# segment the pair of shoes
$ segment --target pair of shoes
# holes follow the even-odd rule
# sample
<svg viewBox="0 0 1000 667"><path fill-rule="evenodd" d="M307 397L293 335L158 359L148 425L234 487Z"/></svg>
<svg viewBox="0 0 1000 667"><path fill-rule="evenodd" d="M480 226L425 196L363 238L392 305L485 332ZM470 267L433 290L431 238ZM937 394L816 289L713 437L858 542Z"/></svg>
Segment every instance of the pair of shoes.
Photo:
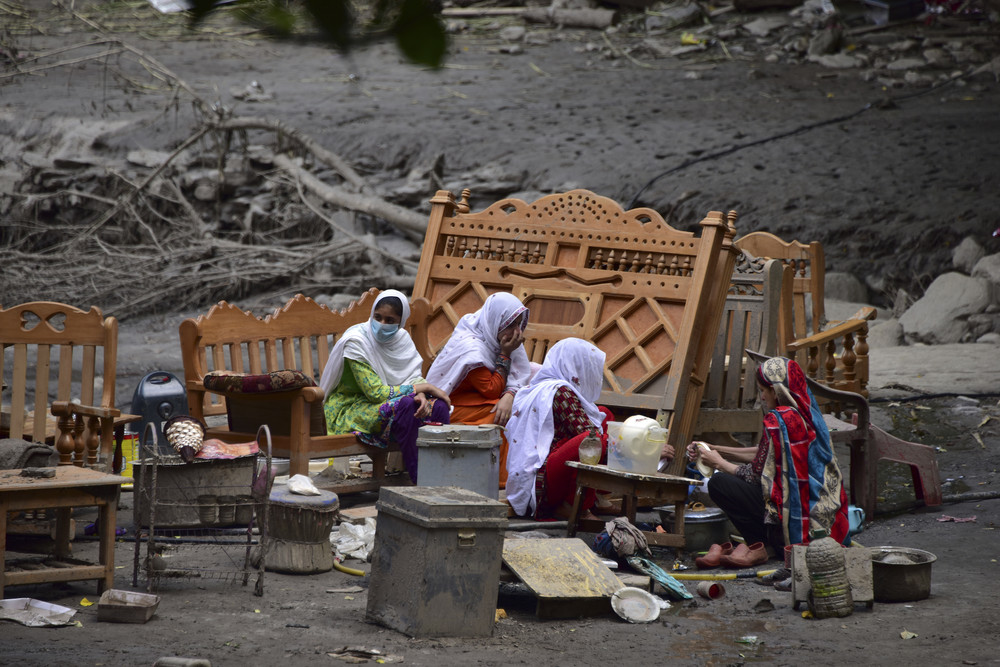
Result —
<svg viewBox="0 0 1000 667"><path fill-rule="evenodd" d="M731 542L727 542L722 544L712 544L705 556L700 556L695 559L696 566L700 569L708 569L718 567L723 559L733 553L734 548Z"/></svg>
<svg viewBox="0 0 1000 667"><path fill-rule="evenodd" d="M720 561L722 566L731 569L740 569L753 567L765 563L768 559L766 549L763 542L758 542L751 545L740 544L728 555L722 556Z"/></svg>

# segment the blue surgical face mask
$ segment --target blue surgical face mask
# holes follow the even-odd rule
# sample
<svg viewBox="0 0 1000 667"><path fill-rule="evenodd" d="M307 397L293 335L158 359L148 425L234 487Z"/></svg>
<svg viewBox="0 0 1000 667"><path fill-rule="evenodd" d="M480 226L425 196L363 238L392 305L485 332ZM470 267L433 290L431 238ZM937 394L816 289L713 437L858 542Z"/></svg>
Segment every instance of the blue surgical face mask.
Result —
<svg viewBox="0 0 1000 667"><path fill-rule="evenodd" d="M372 332L376 340L381 343L386 343L395 335L399 328L398 324L387 325L371 319L370 324Z"/></svg>

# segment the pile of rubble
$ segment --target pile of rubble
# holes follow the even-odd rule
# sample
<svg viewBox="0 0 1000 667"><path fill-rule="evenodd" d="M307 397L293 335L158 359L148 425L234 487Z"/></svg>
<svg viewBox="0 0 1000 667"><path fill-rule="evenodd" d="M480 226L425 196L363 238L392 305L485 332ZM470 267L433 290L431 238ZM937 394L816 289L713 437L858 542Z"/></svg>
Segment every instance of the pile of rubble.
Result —
<svg viewBox="0 0 1000 667"><path fill-rule="evenodd" d="M1000 20L1000 3L990 0L955 4L872 0L832 3L828 0L807 0L803 3L780 0L737 0L735 4L714 8L698 2L657 2L638 12L630 0L631 12L604 9L596 2L555 0L551 6L491 9L453 8L443 10L451 32L496 31L505 44L498 51L514 55L562 36L554 27L582 27L601 28L600 36L580 47L580 51L605 60L628 60L640 65L659 60L676 59L690 64L738 59L787 64L816 63L831 69L858 69L866 80L874 80L887 87L927 86L982 70L1000 75L1000 48L994 28Z"/></svg>

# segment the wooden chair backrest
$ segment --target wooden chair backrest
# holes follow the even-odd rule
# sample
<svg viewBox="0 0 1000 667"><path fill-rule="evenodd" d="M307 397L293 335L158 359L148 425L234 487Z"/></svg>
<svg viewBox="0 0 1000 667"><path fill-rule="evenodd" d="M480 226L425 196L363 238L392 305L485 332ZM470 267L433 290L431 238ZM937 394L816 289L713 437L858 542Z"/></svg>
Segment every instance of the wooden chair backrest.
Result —
<svg viewBox="0 0 1000 667"><path fill-rule="evenodd" d="M334 311L300 294L267 316L260 317L221 300L205 314L184 320L179 329L186 385L200 386L205 375L212 371L227 370L239 373L257 374L290 369L299 370L319 381L330 352L340 335L350 326L369 320L371 307L380 290L372 288L346 309ZM208 416L226 414L225 398L216 394L204 393L201 415ZM189 406L193 414L198 414L196 406Z"/></svg>
<svg viewBox="0 0 1000 667"><path fill-rule="evenodd" d="M114 317L105 318L97 307L84 311L68 305L54 302L31 302L0 310L0 376L3 380L0 435L37 442L53 442L58 429L50 410L52 402L78 400L82 405L114 409L118 323Z"/></svg>
<svg viewBox="0 0 1000 667"><path fill-rule="evenodd" d="M679 442L691 435L735 258L731 243L736 213L710 212L701 222L701 235L672 228L658 213L645 207L626 211L616 202L583 189L545 196L532 203L506 198L477 213L469 211L467 190L458 202L451 192L441 190L435 194L413 294L415 307L425 300L423 329L414 336L426 346L425 357L433 356L442 347L462 315L478 310L488 295L501 290L515 294L530 310L525 346L531 361L541 362L550 346L566 337L589 339L607 354L601 403L627 414L647 410L656 411L663 422L671 421L670 440Z"/></svg>
<svg viewBox="0 0 1000 667"><path fill-rule="evenodd" d="M762 260L740 252L733 272L716 341L698 423L698 432L757 433L761 426L761 414L757 406L758 391L754 372L757 364L745 356L744 349L750 349L768 357L778 355L778 326L783 275L791 276L791 268L783 266L780 260Z"/></svg>
<svg viewBox="0 0 1000 667"><path fill-rule="evenodd" d="M793 240L787 242L768 232L758 231L746 235L734 241L736 246L756 257L780 260L794 271L791 285L785 287L787 296L783 303L782 321L779 325L782 331L781 348L794 341L802 339L822 330L826 322L824 306L825 258L822 246L819 242L803 243Z"/></svg>

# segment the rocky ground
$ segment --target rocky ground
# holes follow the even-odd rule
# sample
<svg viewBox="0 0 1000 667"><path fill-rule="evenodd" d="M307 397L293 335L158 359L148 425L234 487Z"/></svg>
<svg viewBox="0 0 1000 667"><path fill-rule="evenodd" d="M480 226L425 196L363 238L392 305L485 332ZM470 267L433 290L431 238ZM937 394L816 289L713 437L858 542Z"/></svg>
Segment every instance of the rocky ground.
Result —
<svg viewBox="0 0 1000 667"><path fill-rule="evenodd" d="M47 299L95 304L122 318L118 398L124 408L141 376L155 369L181 373L176 332L179 321L223 297L264 312L299 290L335 303L372 285L408 287L419 248L404 225L325 207L347 236L311 212L288 175L273 169L274 132L248 131L245 152L218 178L219 145L204 139L152 189L138 188L206 119L193 98L220 104L238 117L277 119L346 159L370 193L422 215L436 188L472 188L475 203L578 187L666 211L677 226L693 225L708 209L738 209L740 233L763 228L786 237L824 241L830 271L852 274L863 291L842 298L881 305L880 319L900 315L940 276L955 270L973 281L978 260L997 254L998 147L997 20L988 5L878 28L865 20L861 5L844 4L838 29L816 6L754 13L656 5L650 13L624 12L617 26L605 31L562 28L510 18L448 17L453 43L446 67L432 72L403 63L390 45L372 45L344 57L312 43L274 44L220 17L193 37L140 3L76 3L73 8L0 3L0 128L1 304ZM96 623L92 584L27 587L7 592L78 608L82 626L44 631L5 624L2 662L30 665L151 663L162 655L205 656L216 664L327 663L329 651L356 644L400 654L408 664L596 664L628 658L633 664L861 663L993 664L998 619L996 526L1000 516L996 472L1000 464L997 347L988 343L922 347L877 345L872 354L873 421L901 437L936 446L949 504L914 511L907 472L891 465L882 472L882 513L857 538L864 544L918 547L937 554L930 599L908 604L879 604L843 620L808 621L791 609L789 595L745 581L731 582L721 601L679 605L653 625L633 626L612 616L540 623L524 598L501 597L507 616L487 639L412 639L364 622L365 592L335 592L363 581L338 572L302 577L267 573L263 598L240 586L170 584L154 621L140 627ZM989 292L976 313L954 314L954 322L983 314L956 341L994 333L995 293ZM304 165L332 185L351 183L340 170L300 150ZM133 205L92 235L84 232L124 194ZM130 588L132 543L118 545L119 587ZM969 237L976 261L955 260L955 248ZM94 57L124 44L156 60L157 68L128 49ZM78 273L82 258L94 258L101 270ZM75 547L86 556L95 546L81 535ZM761 598L771 599L775 611L754 612ZM886 338L907 343L902 330Z"/></svg>

